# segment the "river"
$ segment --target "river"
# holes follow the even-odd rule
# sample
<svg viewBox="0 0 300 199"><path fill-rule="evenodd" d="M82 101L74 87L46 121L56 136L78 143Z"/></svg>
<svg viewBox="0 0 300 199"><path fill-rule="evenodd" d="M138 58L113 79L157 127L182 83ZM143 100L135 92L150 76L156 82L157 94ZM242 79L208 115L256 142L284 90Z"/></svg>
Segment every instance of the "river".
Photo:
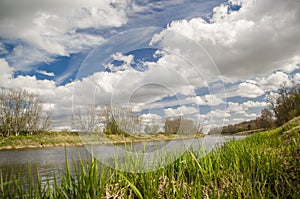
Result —
<svg viewBox="0 0 300 199"><path fill-rule="evenodd" d="M6 177L13 175L19 175L25 181L29 179L29 172L33 179L37 179L38 174L42 183L47 181L53 179L54 175L58 176L59 170L64 172L66 157L71 165L78 165L80 160L85 161L89 160L92 156L91 154L107 166L115 166L111 163L116 160L116 154L118 155L118 159L122 159L128 151L124 145L103 144L101 145L89 145L78 147L55 147L31 149L5 150L0 151L0 173L5 182ZM134 143L131 149L134 153L145 154L144 159L147 163L143 169L148 169L147 164L149 165L155 163L153 159L153 154L159 151L171 151L177 153L177 158L184 151L193 148L194 150L205 149L205 151L209 151L214 148L221 145L225 142L231 139L242 139L246 136L207 136L203 138L180 140L164 141L146 142ZM159 165L163 167L167 165ZM141 170L142 172L147 170Z"/></svg>

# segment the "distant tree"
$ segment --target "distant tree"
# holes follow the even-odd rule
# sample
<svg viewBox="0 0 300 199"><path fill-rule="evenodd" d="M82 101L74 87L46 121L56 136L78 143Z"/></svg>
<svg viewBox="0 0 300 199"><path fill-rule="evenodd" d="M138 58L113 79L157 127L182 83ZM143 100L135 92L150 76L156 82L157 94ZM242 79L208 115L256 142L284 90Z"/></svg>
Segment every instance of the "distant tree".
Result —
<svg viewBox="0 0 300 199"><path fill-rule="evenodd" d="M4 89L2 88L0 92L0 131L2 135L7 136L12 134L16 136L21 134L26 135L31 135L46 130L50 127L50 119L51 111L43 112L41 100L39 96L22 89Z"/></svg>
<svg viewBox="0 0 300 199"><path fill-rule="evenodd" d="M159 132L160 126L156 124L149 124L151 125L146 125L144 131L146 132L144 133L151 134L155 134Z"/></svg>
<svg viewBox="0 0 300 199"><path fill-rule="evenodd" d="M215 127L211 129L210 129L208 133L208 135L217 135L221 134L223 129L222 128L224 127Z"/></svg>
<svg viewBox="0 0 300 199"><path fill-rule="evenodd" d="M165 133L170 134L177 134L178 131L180 126L181 118L180 116L179 118L173 119L167 118L165 121L164 129Z"/></svg>
<svg viewBox="0 0 300 199"><path fill-rule="evenodd" d="M75 109L71 117L71 126L77 130L81 130L79 131L84 132L92 133L96 131L96 129L100 123L99 113L97 113L96 108L98 108L94 105L87 105L87 106Z"/></svg>
<svg viewBox="0 0 300 199"><path fill-rule="evenodd" d="M104 133L109 134L122 134L129 133L140 132L142 127L141 122L140 116L134 113L131 108L126 107L122 107L114 105L115 106L105 106L102 112L104 127Z"/></svg>
<svg viewBox="0 0 300 199"><path fill-rule="evenodd" d="M261 116L256 119L257 120L257 124L258 128L260 128L269 129L273 127L274 125L275 120L274 120L272 112L269 109L265 108L261 111Z"/></svg>
<svg viewBox="0 0 300 199"><path fill-rule="evenodd" d="M150 124L146 125L144 129L145 133L150 134L154 134L158 133L161 127L160 126L157 122L157 121L153 119Z"/></svg>
<svg viewBox="0 0 300 199"><path fill-rule="evenodd" d="M196 124L192 121L194 120L186 119L182 118L184 117L180 117L173 119L167 118L165 121L165 123L164 127L165 133L172 134L193 134L202 133L202 130L200 125L194 125Z"/></svg>

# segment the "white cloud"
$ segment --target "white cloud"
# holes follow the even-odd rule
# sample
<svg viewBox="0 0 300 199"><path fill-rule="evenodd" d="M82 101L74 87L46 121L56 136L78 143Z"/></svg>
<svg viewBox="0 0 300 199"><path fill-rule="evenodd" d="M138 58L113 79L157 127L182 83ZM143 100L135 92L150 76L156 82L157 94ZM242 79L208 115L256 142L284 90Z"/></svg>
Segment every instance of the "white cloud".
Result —
<svg viewBox="0 0 300 199"><path fill-rule="evenodd" d="M102 36L90 34L81 30L93 28L98 29L112 27L119 27L127 23L126 11L130 2L126 1L113 1L105 0L101 1L95 0L88 0L83 2L79 0L47 1L38 1L30 0L26 2L20 0L11 2L1 1L0 6L0 37L10 40L18 40L22 42L23 51L31 51L32 48L47 57L48 59L52 56L67 56L71 53L75 53L99 44L103 40ZM24 59L23 54L31 54L24 52L20 55L14 51L14 56L10 59L17 64ZM32 63L22 63L25 65L41 62L41 59L32 59Z"/></svg>
<svg viewBox="0 0 300 199"><path fill-rule="evenodd" d="M8 52L3 43L0 42L0 55L2 55L8 53Z"/></svg>
<svg viewBox="0 0 300 199"><path fill-rule="evenodd" d="M164 110L166 116L169 117L182 116L195 114L195 113L199 112L199 109L195 108L196 107L181 106L177 108L168 108Z"/></svg>
<svg viewBox="0 0 300 199"><path fill-rule="evenodd" d="M13 71L13 70L8 64L5 60L6 59L1 58L0 61L0 87L5 84L6 84L6 80L7 81L12 77Z"/></svg>
<svg viewBox="0 0 300 199"><path fill-rule="evenodd" d="M250 108L254 108L265 107L266 106L266 102L251 101L246 101L248 102L245 102L241 105L249 109Z"/></svg>
<svg viewBox="0 0 300 199"><path fill-rule="evenodd" d="M264 94L264 91L256 85L255 85L251 83L244 82L240 84L237 92L238 92L241 97L255 98L260 96Z"/></svg>
<svg viewBox="0 0 300 199"><path fill-rule="evenodd" d="M278 71L266 77L261 78L258 82L259 86L265 90L266 91L273 91L278 90L283 83L285 83L287 87L288 86L292 86L292 83L290 79L289 75L286 74L280 71Z"/></svg>
<svg viewBox="0 0 300 199"><path fill-rule="evenodd" d="M297 0L286 1L274 0L242 0L238 3L243 7L238 11L230 11L227 5L223 4L214 9L214 14L209 24L201 18L194 18L190 20L184 20L174 21L169 25L167 29L154 37L153 42L161 42L163 46L169 49L173 49L179 52L194 64L204 71L208 68L212 70L211 75L217 75L210 63L203 61L202 57L198 54L202 52L198 47L191 45L192 40L196 42L208 51L223 76L230 77L236 79L244 79L254 75L269 72L285 65L300 53L300 38L298 34L300 27L299 21L300 17L300 5ZM170 31L176 31L186 37L171 37ZM191 42L187 42L187 37Z"/></svg>
<svg viewBox="0 0 300 199"><path fill-rule="evenodd" d="M189 97L184 100L187 103L194 103L198 105L202 105L215 106L226 102L222 101L224 100L220 98L215 95L211 94L212 95L197 96L193 97Z"/></svg>
<svg viewBox="0 0 300 199"><path fill-rule="evenodd" d="M160 109L162 115L152 113L142 115L144 123L148 124L151 120L160 121L164 112L166 116L172 117L182 115L185 117L197 118L199 122L207 128L212 125L216 126L221 125L227 120L227 122L232 122L235 115L240 113L239 117L243 119L247 119L255 117L255 113L251 113L248 109L261 107L266 103L248 101L240 104L230 102L227 110L214 109L205 115L200 115L200 109L189 105L192 100L198 101L198 104L207 104L210 97L220 102L225 103L214 95L208 95L192 97L188 97L181 100L184 104L172 104L180 106L176 108L164 108L168 103L164 105L156 102L156 100L161 100L163 97L173 93L165 92L162 88L151 85L147 87L143 87L134 94L130 92L143 82L145 83L145 77L150 78L149 74L140 72L133 70L128 70L111 73L102 72L93 74L93 75L62 86L57 87L54 81L44 80L38 80L33 76L24 76L12 77L13 72L11 68L4 59L0 59L0 72L1 76L0 87L13 88L23 88L40 95L43 101L45 110L52 110L53 129L64 128L70 124L70 117L72 113L72 101L74 108L84 105L93 104L101 105L115 103L122 105L128 105L126 100L130 99L132 107L141 110L147 107L151 110L156 111ZM181 91L177 87L182 85L176 85L170 84L173 90ZM157 76L153 76L150 77L153 81ZM220 103L211 103L217 105Z"/></svg>
<svg viewBox="0 0 300 199"><path fill-rule="evenodd" d="M298 73L296 74L295 74L293 78L294 82L296 82L298 85L300 81L300 74Z"/></svg>
<svg viewBox="0 0 300 199"><path fill-rule="evenodd" d="M36 72L41 74L44 75L51 77L54 77L56 75L52 72L49 72L41 70L36 70Z"/></svg>
<svg viewBox="0 0 300 199"><path fill-rule="evenodd" d="M245 111L245 107L238 103L228 102L228 112L232 112L242 114L240 113L245 113L246 109Z"/></svg>
<svg viewBox="0 0 300 199"><path fill-rule="evenodd" d="M245 101L247 102L240 103L228 102L228 104L227 111L233 115L240 115L237 117L241 117L242 114L242 118L246 118L251 116L252 118L253 114L254 113L249 113L250 109L257 108L261 109L265 107L266 106L266 102L250 101Z"/></svg>
<svg viewBox="0 0 300 199"><path fill-rule="evenodd" d="M37 63L49 63L53 61L54 59L48 56L48 54L40 50L28 46L26 47L20 44L13 49L13 51L5 58L9 61L13 63L13 67L17 70L21 70L25 71L31 68L32 67L28 67L31 66Z"/></svg>
<svg viewBox="0 0 300 199"><path fill-rule="evenodd" d="M132 55L128 55L128 56L121 54L123 53L118 52L116 53L113 55L112 54L113 59L120 61L124 61L125 63L129 65L132 64L133 60L134 62L134 56Z"/></svg>
<svg viewBox="0 0 300 199"><path fill-rule="evenodd" d="M127 55L129 56L124 55L120 52L118 52L114 54L113 53L112 58L115 60L124 62L123 63L123 64L119 66L116 66L110 63L105 66L107 68L114 72L125 70L130 70L131 68L131 64L135 63L134 62L134 56L132 55Z"/></svg>
<svg viewBox="0 0 300 199"><path fill-rule="evenodd" d="M206 114L207 117L214 118L219 118L223 119L227 117L229 117L232 115L226 110L221 110L218 109L210 111L208 114Z"/></svg>
<svg viewBox="0 0 300 199"><path fill-rule="evenodd" d="M241 0L237 3L243 6L239 11L231 12L225 4L215 8L211 23L207 23L203 19L197 18L172 22L167 29L154 37L152 42L161 42L167 51L160 51L161 58L156 62L144 62L148 69L142 72L129 67L134 60L132 55L126 56L120 53L112 55L115 60L124 61L124 70L111 73L103 72L95 73L81 80L57 87L54 81L44 80L38 80L33 76L24 76L12 77L13 69L4 59L0 59L0 86L12 88L25 88L31 91L39 93L45 101L45 108L54 110L53 117L57 126L67 126L72 109L72 99L75 105L93 104L107 104L111 102L118 104L132 103L135 110L141 110L149 105L155 107L155 103L165 97L188 96L173 103L181 107L175 108L164 109L166 116L185 115L196 115L206 123L220 124L225 121L232 121L235 114L245 114L241 119L256 117L256 113L251 113L248 108L259 108L264 106L263 102L228 103L228 110L212 110L206 115L200 115L199 109L189 106L189 103L214 106L226 103L224 97L217 94L200 96L196 96L195 89L201 87L207 87L207 83L218 80L215 76L223 75L230 82L231 78L241 79L281 67L283 71L241 83L235 91L238 96L253 98L263 95L266 91L276 89L279 83L290 78L284 72L290 72L296 69L297 62L290 62L300 52L298 32L299 28L299 4L293 4L293 0L286 2L266 0L258 1L251 1ZM131 1L119 1L113 6L107 1L87 1L84 6L79 0L71 1L36 2L30 6L30 2L13 2L12 7L4 2L0 3L0 16L5 16L7 20L0 19L0 37L22 41L6 59L14 63L13 67L19 69L40 62L53 62L52 56L61 55L65 56L81 51L99 43L104 39L96 35L85 33L79 30L95 28L119 27L127 23L126 9L136 9L144 10L144 7L127 8ZM143 115L146 120L152 117L159 118L160 116L152 114ZM38 71L43 74L53 76L54 74L43 71ZM179 32L181 34L171 34L168 30ZM300 77L297 73L293 78L298 81ZM210 58L217 62L218 68L214 65ZM8 7L13 10L8 14Z"/></svg>
<svg viewBox="0 0 300 199"><path fill-rule="evenodd" d="M296 56L293 60L285 65L281 68L283 72L290 73L299 68L300 58L300 57Z"/></svg>
<svg viewBox="0 0 300 199"><path fill-rule="evenodd" d="M154 123L157 124L161 124L163 121L161 116L156 114L146 113L148 114L143 114L141 115L142 121L145 124L150 124Z"/></svg>

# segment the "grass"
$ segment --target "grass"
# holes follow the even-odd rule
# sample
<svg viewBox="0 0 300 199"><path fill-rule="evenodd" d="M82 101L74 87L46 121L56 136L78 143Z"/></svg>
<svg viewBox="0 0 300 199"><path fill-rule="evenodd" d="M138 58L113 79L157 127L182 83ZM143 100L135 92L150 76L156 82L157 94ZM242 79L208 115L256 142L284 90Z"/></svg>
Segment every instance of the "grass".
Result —
<svg viewBox="0 0 300 199"><path fill-rule="evenodd" d="M176 135L172 134L168 135L162 133L154 135L147 135L144 133L138 133L131 135L117 135L113 134L109 135L97 134L98 133L92 134L83 134L80 136L75 132L44 132L38 135L32 135L24 136L24 135L4 137L0 137L0 149L10 149L33 148L49 147L58 146L69 146L71 145L76 146L85 144L90 143L113 143L111 144L120 143L132 142L151 141L164 140L175 139L179 139L192 138L203 137L203 135Z"/></svg>
<svg viewBox="0 0 300 199"><path fill-rule="evenodd" d="M19 197L28 198L299 198L300 194L300 127L298 121L293 121L283 126L270 131L258 133L243 140L229 142L205 156L200 152L188 151L173 163L166 167L155 171L143 173L129 173L116 170L100 165L93 157L88 164L81 162L79 167L75 167L74 175L71 171L71 164L66 161L66 170L61 172L60 176L57 176L51 185L50 180L44 187L37 183L32 183L30 187L26 189L22 186L21 177L11 178L4 176L0 176L0 198L15 198ZM135 166L132 161L128 161L128 166ZM164 158L170 158L172 154L166 154Z"/></svg>
<svg viewBox="0 0 300 199"><path fill-rule="evenodd" d="M42 134L25 136L24 135L14 136L4 137L0 137L0 149L9 149L28 148L45 147L54 146L75 145L81 145L81 141L80 138L77 133L71 132L43 132Z"/></svg>

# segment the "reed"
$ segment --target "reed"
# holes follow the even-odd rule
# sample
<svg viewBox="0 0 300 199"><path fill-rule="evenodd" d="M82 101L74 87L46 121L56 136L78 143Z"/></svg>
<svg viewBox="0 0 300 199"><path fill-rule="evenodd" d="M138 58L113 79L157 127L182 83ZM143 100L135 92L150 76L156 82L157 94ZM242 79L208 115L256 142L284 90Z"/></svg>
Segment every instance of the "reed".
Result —
<svg viewBox="0 0 300 199"><path fill-rule="evenodd" d="M100 164L94 157L88 163L81 161L79 166L72 165L66 158L66 169L60 172L59 176L55 176L53 181L48 182L42 186L40 181L31 181L32 185L26 188L23 185L21 176L12 177L0 175L0 198L112 198L116 197L123 198L300 198L300 142L299 123L294 122L272 130L255 134L239 141L230 141L204 156L201 150L191 150L186 152L170 165L151 172L137 173L131 173L110 168ZM142 161L134 161L134 157L127 156L126 168L134 169L142 167ZM168 153L161 159L166 161L176 154Z"/></svg>

